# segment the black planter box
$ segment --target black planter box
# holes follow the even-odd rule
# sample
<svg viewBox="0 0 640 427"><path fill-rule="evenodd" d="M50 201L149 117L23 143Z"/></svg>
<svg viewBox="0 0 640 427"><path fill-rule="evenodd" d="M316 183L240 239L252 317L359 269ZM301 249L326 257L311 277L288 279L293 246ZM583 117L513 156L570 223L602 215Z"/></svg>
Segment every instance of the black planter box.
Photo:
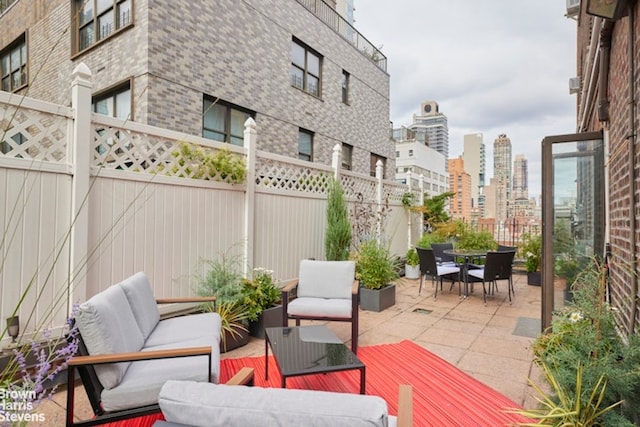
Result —
<svg viewBox="0 0 640 427"><path fill-rule="evenodd" d="M249 332L239 327L234 327L235 332L233 333L226 331L221 331L225 338L220 340L220 352L224 353L246 345L249 341Z"/></svg>
<svg viewBox="0 0 640 427"><path fill-rule="evenodd" d="M273 307L266 309L259 315L258 320L250 323L249 326L249 333L251 336L263 339L265 338L265 328L274 327L279 327L283 325L283 308L281 304Z"/></svg>
<svg viewBox="0 0 640 427"><path fill-rule="evenodd" d="M528 285L541 286L541 272L537 271L538 272L527 272L527 283Z"/></svg>
<svg viewBox="0 0 640 427"><path fill-rule="evenodd" d="M396 288L394 284L390 284L383 288L376 290L369 289L362 287L360 289L360 308L369 311L379 312L395 304L395 294Z"/></svg>

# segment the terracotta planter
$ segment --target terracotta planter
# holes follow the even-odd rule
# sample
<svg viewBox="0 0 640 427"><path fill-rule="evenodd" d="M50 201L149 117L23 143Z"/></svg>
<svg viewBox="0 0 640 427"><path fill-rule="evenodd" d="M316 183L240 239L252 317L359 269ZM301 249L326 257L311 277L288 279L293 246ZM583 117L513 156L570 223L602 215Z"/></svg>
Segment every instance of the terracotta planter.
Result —
<svg viewBox="0 0 640 427"><path fill-rule="evenodd" d="M408 265L410 264L405 264L405 278L410 279L419 279L420 277L420 266L418 265L414 266Z"/></svg>
<svg viewBox="0 0 640 427"><path fill-rule="evenodd" d="M283 325L283 309L281 304L264 310L259 316L257 321L251 322L249 325L249 334L254 337L265 339L265 334L264 329L270 327L279 327Z"/></svg>
<svg viewBox="0 0 640 427"><path fill-rule="evenodd" d="M527 272L527 283L528 285L541 286L541 274L540 270L535 272Z"/></svg>
<svg viewBox="0 0 640 427"><path fill-rule="evenodd" d="M360 289L360 308L369 311L379 312L395 304L395 295L396 287L394 284L390 284L380 289L369 289L362 287Z"/></svg>

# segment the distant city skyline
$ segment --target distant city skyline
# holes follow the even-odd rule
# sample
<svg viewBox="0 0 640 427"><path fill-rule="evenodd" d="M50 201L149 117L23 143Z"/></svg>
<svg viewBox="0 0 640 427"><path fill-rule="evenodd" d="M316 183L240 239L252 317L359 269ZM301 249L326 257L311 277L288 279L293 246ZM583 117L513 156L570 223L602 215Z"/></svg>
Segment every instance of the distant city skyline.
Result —
<svg viewBox="0 0 640 427"><path fill-rule="evenodd" d="M449 159L462 155L464 134L482 133L487 147L487 183L493 172L493 141L502 133L511 139L513 155L522 154L528 159L529 183L529 196L539 198L541 185L541 141L545 136L575 132L575 95L569 95L569 79L576 75L576 22L565 17L567 2L555 0L541 0L534 2L508 2L496 0L477 2L454 0L445 2L408 0L393 2L378 0L355 0L355 27L388 57L388 71L391 77L391 94L390 119L395 127L409 124L418 105L427 98L437 101L442 112L448 117L449 137ZM402 27L387 24L390 22L402 22Z"/></svg>

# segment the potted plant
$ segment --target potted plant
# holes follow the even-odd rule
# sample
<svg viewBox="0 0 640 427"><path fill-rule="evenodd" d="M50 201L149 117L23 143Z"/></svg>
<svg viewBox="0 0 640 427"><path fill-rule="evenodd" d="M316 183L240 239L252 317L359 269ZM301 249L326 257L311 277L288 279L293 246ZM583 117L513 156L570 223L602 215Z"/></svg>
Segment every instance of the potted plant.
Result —
<svg viewBox="0 0 640 427"><path fill-rule="evenodd" d="M267 327L274 327L283 325L282 314L282 305L278 304L281 300L281 292L279 288L276 284L273 277L273 271L262 268L255 268L253 271L253 280L247 279L243 280L243 304L246 308L248 312L249 328L249 334L255 337L264 338L264 329Z"/></svg>
<svg viewBox="0 0 640 427"><path fill-rule="evenodd" d="M405 265L405 277L408 279L417 279L420 277L420 273L419 258L417 252L415 248L410 248L407 252L406 256Z"/></svg>
<svg viewBox="0 0 640 427"><path fill-rule="evenodd" d="M198 286L196 292L199 296L216 296L216 302L204 304L203 310L214 311L220 315L222 322L220 352L226 352L247 344L249 340L248 326L250 313L247 306L243 303L244 297L243 293L242 278L235 262L227 254L223 254L220 259L203 261L208 270L204 275L198 277Z"/></svg>
<svg viewBox="0 0 640 427"><path fill-rule="evenodd" d="M527 274L527 283L530 285L541 286L541 280L540 266L541 258L541 234L534 235L527 233L522 235L522 244L520 248L521 254L525 261L525 267Z"/></svg>
<svg viewBox="0 0 640 427"><path fill-rule="evenodd" d="M373 239L364 242L360 245L357 252L354 257L356 264L356 277L360 282L360 307L364 310L379 312L395 304L395 285L391 282L399 277L398 273L396 269L397 264L397 257L391 254L389 250Z"/></svg>

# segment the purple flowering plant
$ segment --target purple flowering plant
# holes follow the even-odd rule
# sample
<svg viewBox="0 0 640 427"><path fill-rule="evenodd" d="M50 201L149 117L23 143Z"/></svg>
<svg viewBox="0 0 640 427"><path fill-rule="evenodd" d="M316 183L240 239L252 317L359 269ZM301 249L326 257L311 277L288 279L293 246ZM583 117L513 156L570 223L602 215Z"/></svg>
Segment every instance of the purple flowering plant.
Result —
<svg viewBox="0 0 640 427"><path fill-rule="evenodd" d="M35 413L36 407L45 400L51 399L58 386L54 381L59 374L66 369L69 361L78 351L78 329L73 320L75 316L77 306L75 306L66 324L66 332L63 336L55 338L51 336L50 329L44 329L40 340L30 340L28 344L19 345L11 351L13 356L0 374L0 427L24 425L30 422L45 422L44 415Z"/></svg>

